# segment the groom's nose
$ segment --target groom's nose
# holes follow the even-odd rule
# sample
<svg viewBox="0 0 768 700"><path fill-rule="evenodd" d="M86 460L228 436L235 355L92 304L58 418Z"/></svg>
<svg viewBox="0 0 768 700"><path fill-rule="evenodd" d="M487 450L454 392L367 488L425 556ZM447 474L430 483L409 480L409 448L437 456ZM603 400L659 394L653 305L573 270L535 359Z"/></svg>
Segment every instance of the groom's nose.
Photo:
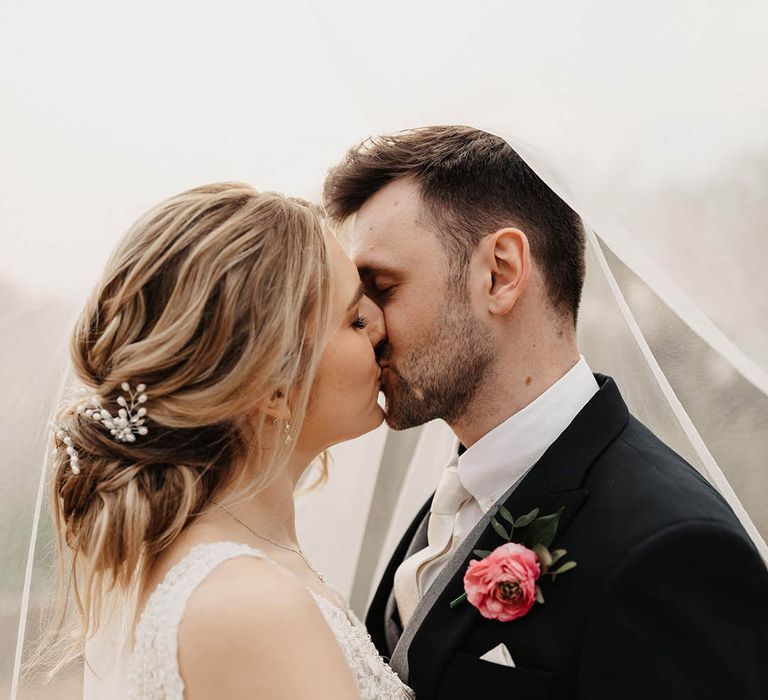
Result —
<svg viewBox="0 0 768 700"><path fill-rule="evenodd" d="M371 300L367 297L363 297L361 304L361 313L367 320L366 328L370 340L375 350L386 341L387 337L385 321L383 313L379 307Z"/></svg>

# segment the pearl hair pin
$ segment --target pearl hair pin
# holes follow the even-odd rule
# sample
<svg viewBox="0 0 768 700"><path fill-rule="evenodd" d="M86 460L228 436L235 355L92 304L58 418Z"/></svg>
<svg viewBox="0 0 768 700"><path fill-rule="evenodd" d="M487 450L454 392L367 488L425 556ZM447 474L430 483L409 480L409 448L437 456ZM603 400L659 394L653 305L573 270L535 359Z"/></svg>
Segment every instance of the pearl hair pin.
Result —
<svg viewBox="0 0 768 700"><path fill-rule="evenodd" d="M122 382L121 389L128 394L128 399L124 394L117 398L117 402L120 407L115 417L102 406L98 396L93 396L90 400L90 406L81 410L86 416L99 422L108 429L118 442L135 442L137 435L144 436L148 434L148 428L144 425L148 410L142 405L147 402L146 385L138 384L135 393L127 382Z"/></svg>
<svg viewBox="0 0 768 700"><path fill-rule="evenodd" d="M80 475L79 460L78 454L74 446L71 438L64 427L60 424L55 424L55 436L66 445L66 451L69 456L70 462L70 468L73 474Z"/></svg>
<svg viewBox="0 0 768 700"><path fill-rule="evenodd" d="M147 401L146 384L139 384L134 391L128 382L122 382L121 387L126 394L122 395L117 398L118 409L116 415L112 415L108 409L104 408L98 396L93 396L77 408L79 413L98 422L109 430L116 441L131 443L136 442L136 435L143 436L148 434L148 429L144 424L148 416L147 409L144 405ZM72 473L76 475L80 474L79 456L70 434L62 424L54 424L54 434L66 447ZM82 389L81 393L86 393L87 389Z"/></svg>

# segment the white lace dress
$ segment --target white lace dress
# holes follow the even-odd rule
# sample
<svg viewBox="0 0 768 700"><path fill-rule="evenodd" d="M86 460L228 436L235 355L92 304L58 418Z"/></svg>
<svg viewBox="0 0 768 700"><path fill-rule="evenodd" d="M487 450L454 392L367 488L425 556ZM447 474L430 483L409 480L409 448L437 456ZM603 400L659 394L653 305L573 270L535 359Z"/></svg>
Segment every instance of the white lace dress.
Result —
<svg viewBox="0 0 768 700"><path fill-rule="evenodd" d="M178 630L189 598L198 585L221 563L231 558L247 555L271 561L264 553L247 545L233 542L218 542L196 546L182 560L169 570L164 579L151 594L135 630L135 645L127 664L127 697L136 700L184 700L184 685L178 669ZM364 700L413 700L413 692L405 686L378 653L365 628L350 609L343 610L327 599L308 589L333 632L356 680L360 697Z"/></svg>

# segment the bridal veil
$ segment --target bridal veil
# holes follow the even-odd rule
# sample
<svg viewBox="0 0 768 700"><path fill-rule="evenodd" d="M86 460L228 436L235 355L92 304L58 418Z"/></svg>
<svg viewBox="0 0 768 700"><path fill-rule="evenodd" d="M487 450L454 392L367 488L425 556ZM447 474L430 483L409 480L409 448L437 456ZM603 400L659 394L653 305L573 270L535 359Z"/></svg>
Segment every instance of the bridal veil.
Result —
<svg viewBox="0 0 768 700"><path fill-rule="evenodd" d="M354 142L371 134L433 123L466 123L504 136L551 187L582 215L588 230L588 272L579 325L580 346L593 369L614 376L632 411L697 468L729 502L764 557L768 558L768 328L768 237L765 230L768 177L768 94L764 89L768 8L756 0L728 6L715 2L619 3L602 0L558 6L506 1L417 3L394 0L374 11L347 0L319 4L294 0L270 6L228 1L207 8L187 3L135 3L118 8L91 0L74 5L8 0L0 11L0 90L4 169L0 170L3 252L0 268L0 347L2 488L0 492L0 692L19 698L79 697L82 669L71 668L46 687L18 674L49 596L54 551L45 495L48 422L66 383L66 334L117 238L142 211L166 196L203 182L233 178L317 200L325 170ZM300 497L299 524L305 548L321 571L348 593L357 612L363 612L382 568L406 524L433 488L454 444L448 427L438 422L397 434L384 427L336 449L328 485Z"/></svg>

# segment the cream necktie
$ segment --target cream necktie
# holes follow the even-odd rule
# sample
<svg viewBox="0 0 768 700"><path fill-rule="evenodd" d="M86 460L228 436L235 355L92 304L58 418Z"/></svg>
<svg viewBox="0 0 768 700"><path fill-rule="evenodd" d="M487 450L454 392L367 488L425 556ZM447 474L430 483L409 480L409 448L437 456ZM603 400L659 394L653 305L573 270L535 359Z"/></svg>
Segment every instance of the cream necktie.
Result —
<svg viewBox="0 0 768 700"><path fill-rule="evenodd" d="M428 545L402 562L395 573L394 582L394 593L401 621L405 628L423 594L420 585L420 574L425 565L449 552L453 545L456 514L463 503L472 496L462 485L458 475L456 458L446 468L437 489L432 503L428 525Z"/></svg>

